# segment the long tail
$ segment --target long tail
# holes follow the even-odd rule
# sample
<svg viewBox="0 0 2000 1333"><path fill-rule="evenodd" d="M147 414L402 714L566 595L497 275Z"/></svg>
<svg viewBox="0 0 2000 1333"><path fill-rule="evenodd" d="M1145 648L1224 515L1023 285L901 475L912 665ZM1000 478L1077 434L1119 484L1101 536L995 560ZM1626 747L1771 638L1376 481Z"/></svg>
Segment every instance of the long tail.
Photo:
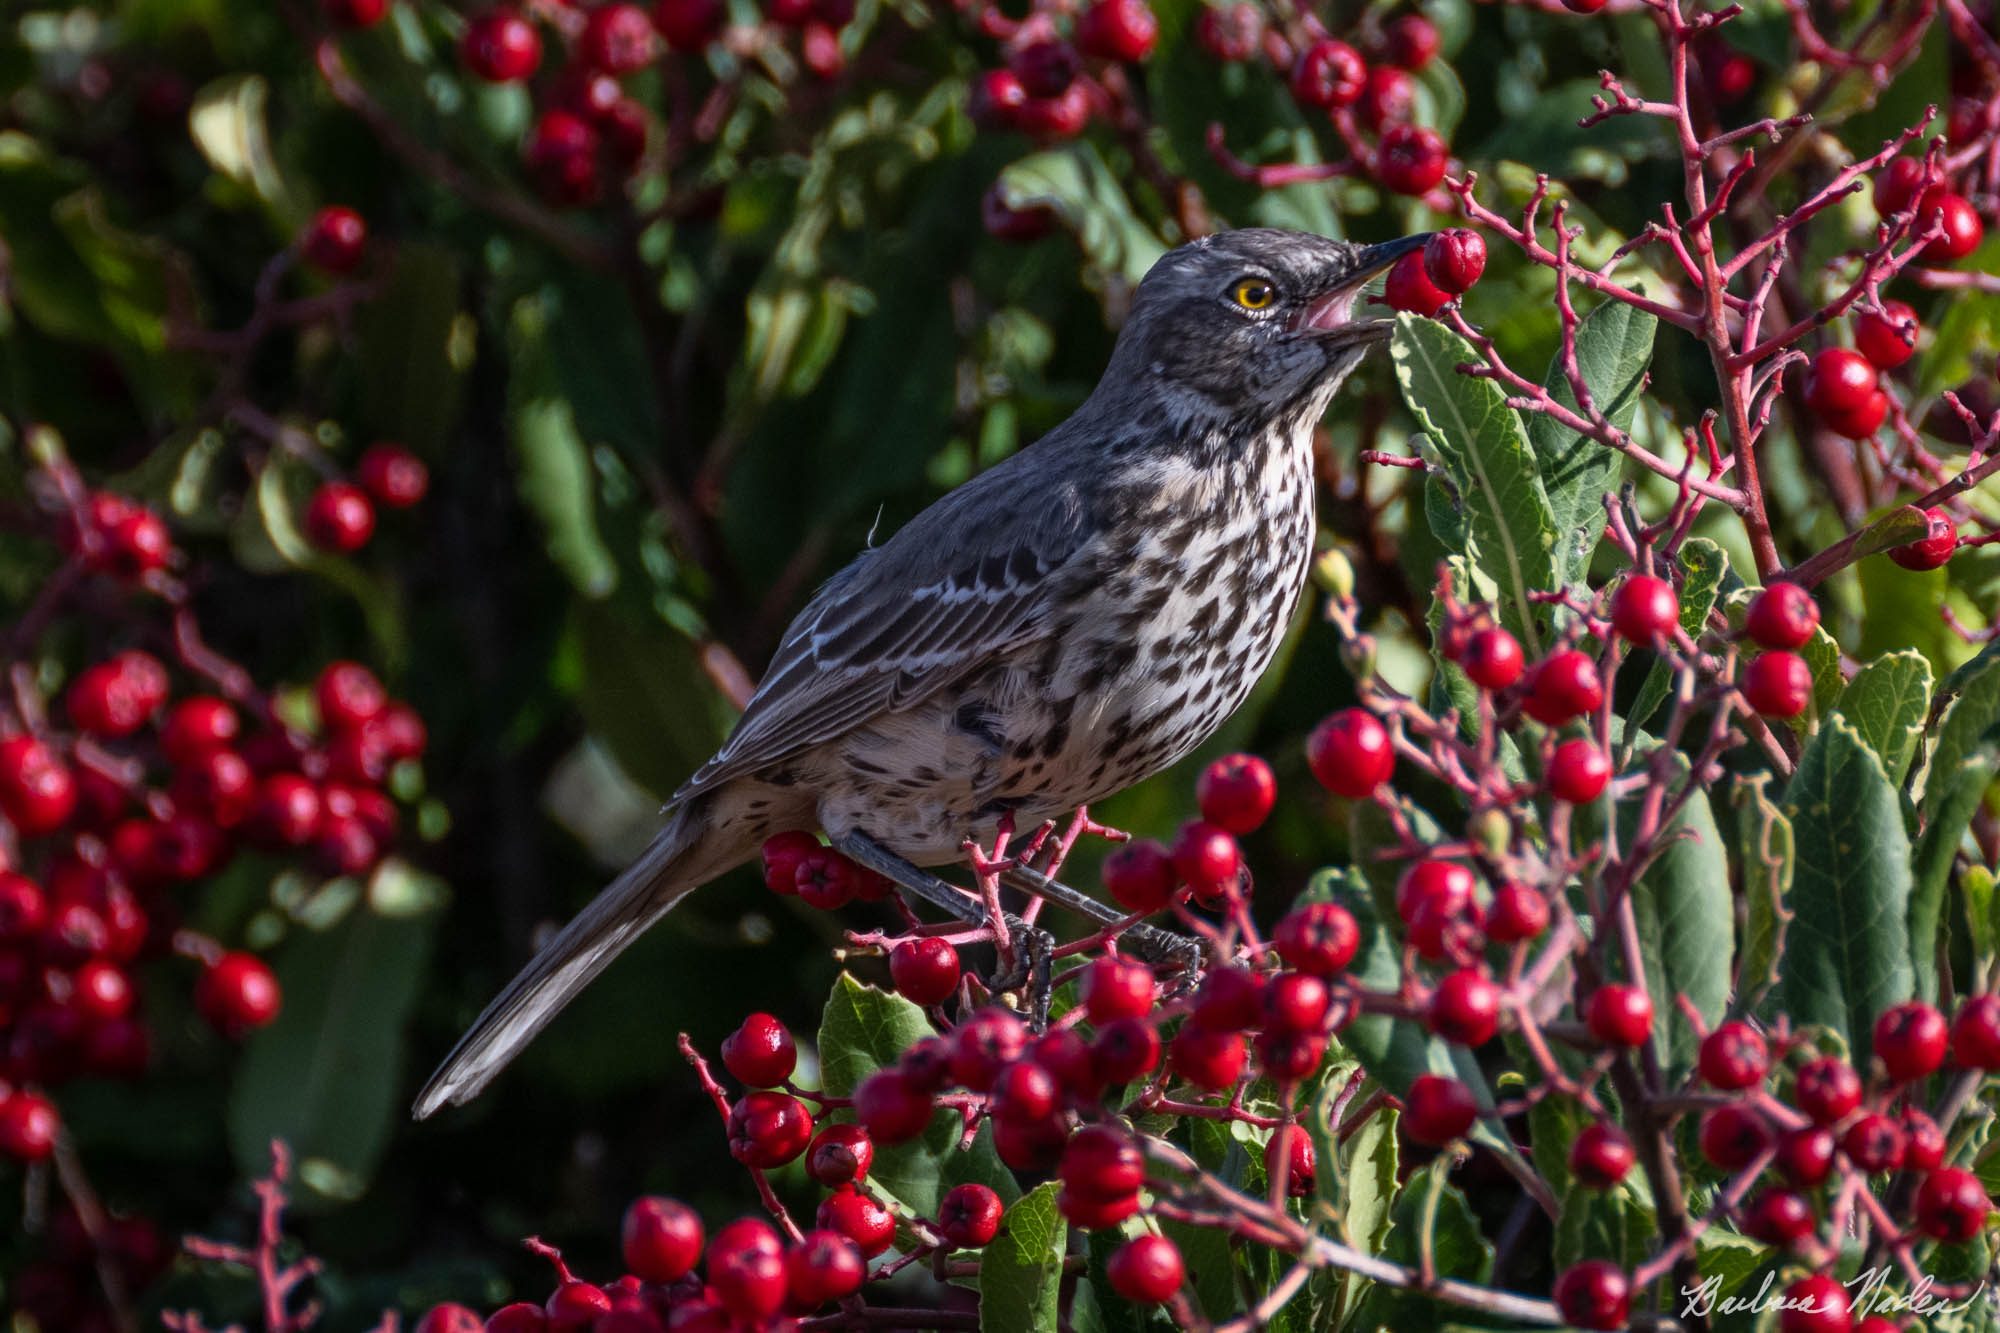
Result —
<svg viewBox="0 0 2000 1333"><path fill-rule="evenodd" d="M574 997L642 933L664 916L684 895L749 857L742 847L718 848L707 834L710 823L697 808L683 807L637 860L552 939L486 1008L421 1090L412 1110L416 1119L425 1119L444 1106L462 1104L478 1094Z"/></svg>

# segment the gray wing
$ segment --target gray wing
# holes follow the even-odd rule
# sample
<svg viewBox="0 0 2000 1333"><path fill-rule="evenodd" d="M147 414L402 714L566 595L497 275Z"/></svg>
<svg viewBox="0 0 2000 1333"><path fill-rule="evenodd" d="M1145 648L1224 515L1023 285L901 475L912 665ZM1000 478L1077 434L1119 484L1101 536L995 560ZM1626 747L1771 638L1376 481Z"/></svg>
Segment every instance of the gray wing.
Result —
<svg viewBox="0 0 2000 1333"><path fill-rule="evenodd" d="M718 784L840 736L874 716L909 708L973 668L1042 637L1050 630L1050 586L1089 540L1086 502L1077 485L1033 487L1018 455L954 491L921 513L883 546L865 553L824 585L787 631L771 665L725 746L672 796L672 807Z"/></svg>

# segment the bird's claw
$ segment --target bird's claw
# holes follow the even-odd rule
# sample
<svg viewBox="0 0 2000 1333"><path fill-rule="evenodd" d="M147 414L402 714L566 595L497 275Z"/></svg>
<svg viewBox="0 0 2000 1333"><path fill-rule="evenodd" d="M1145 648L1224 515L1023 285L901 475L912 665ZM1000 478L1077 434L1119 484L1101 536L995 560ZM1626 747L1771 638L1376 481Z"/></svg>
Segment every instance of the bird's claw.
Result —
<svg viewBox="0 0 2000 1333"><path fill-rule="evenodd" d="M1046 1029L1052 1002L1054 937L1047 931L1011 914L1002 913L1002 921L1014 946L1012 963L1003 970L996 970L988 984L995 994L1012 990L1024 990L1030 1029L1038 1034Z"/></svg>

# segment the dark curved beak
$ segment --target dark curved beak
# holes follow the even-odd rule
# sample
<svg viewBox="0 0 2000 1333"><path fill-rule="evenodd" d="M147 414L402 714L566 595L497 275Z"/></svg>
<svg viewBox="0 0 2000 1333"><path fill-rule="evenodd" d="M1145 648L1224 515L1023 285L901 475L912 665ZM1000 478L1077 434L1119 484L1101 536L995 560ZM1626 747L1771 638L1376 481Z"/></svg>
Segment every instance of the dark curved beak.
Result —
<svg viewBox="0 0 2000 1333"><path fill-rule="evenodd" d="M1426 232L1362 248L1343 272L1335 275L1331 285L1296 317L1293 329L1341 343L1362 344L1386 340L1393 325L1391 320L1369 317L1355 317L1353 311L1364 285L1409 252L1422 249L1433 233Z"/></svg>

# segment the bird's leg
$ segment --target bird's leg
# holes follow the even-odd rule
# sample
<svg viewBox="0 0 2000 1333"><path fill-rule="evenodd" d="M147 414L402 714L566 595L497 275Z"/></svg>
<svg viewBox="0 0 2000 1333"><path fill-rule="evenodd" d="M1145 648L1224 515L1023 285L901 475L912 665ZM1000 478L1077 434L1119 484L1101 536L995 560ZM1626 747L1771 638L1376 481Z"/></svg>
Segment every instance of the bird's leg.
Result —
<svg viewBox="0 0 2000 1333"><path fill-rule="evenodd" d="M906 893L975 926L992 926L986 905L973 896L894 853L863 832L852 830L831 838L834 847L854 861L887 877ZM1031 1024L1036 1032L1045 1029L1051 1002L1054 939L1047 931L1002 911L1001 922L1017 945L1014 962L1004 975L996 974L988 983L995 992L1027 987Z"/></svg>
<svg viewBox="0 0 2000 1333"><path fill-rule="evenodd" d="M1004 882L1076 912L1102 925L1111 925L1123 919L1124 914L1088 895L1025 865L1014 864L1001 871ZM1122 934L1142 956L1157 964L1177 964L1187 983L1198 976L1202 958L1202 948L1199 941L1175 932L1137 922Z"/></svg>

